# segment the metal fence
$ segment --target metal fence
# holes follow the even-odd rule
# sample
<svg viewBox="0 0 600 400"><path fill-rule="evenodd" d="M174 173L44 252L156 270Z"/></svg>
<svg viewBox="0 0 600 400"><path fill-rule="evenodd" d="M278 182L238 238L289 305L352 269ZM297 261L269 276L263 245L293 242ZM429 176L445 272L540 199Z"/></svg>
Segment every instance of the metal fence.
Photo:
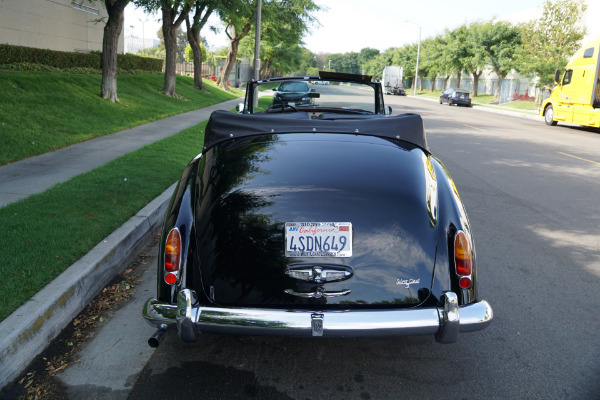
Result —
<svg viewBox="0 0 600 400"><path fill-rule="evenodd" d="M499 104L520 100L525 101L535 101L538 92L528 79L503 79L500 86L499 99ZM452 87L467 90L473 93L473 85L474 81L472 77L461 77L460 86L457 86L457 82L456 78L451 78L447 80L444 78L436 78L434 90L444 90ZM495 95L499 83L499 79L479 79L478 84L478 95ZM422 89L429 90L432 88L432 79L422 79ZM446 80L446 86L443 85Z"/></svg>
<svg viewBox="0 0 600 400"><path fill-rule="evenodd" d="M249 61L244 59L244 60L237 62L232 69L228 79L229 85L236 87L240 87L242 83L250 80L253 76L253 70L249 63ZM205 76L218 78L223 70L224 62L220 62L216 65L205 63L202 64L202 75ZM192 62L186 62L182 63L176 63L176 74L193 76L194 72L194 66Z"/></svg>

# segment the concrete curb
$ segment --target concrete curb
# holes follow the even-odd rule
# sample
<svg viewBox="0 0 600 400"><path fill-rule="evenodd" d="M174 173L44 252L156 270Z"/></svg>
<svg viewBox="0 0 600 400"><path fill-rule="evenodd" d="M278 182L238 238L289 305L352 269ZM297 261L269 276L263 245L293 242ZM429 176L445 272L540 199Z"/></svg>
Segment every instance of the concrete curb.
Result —
<svg viewBox="0 0 600 400"><path fill-rule="evenodd" d="M108 282L116 276L139 251L153 234L159 230L175 186L175 183L84 256L51 282L22 306L0 323L0 390L16 379L37 355L41 353L46 347L80 311L84 309Z"/></svg>

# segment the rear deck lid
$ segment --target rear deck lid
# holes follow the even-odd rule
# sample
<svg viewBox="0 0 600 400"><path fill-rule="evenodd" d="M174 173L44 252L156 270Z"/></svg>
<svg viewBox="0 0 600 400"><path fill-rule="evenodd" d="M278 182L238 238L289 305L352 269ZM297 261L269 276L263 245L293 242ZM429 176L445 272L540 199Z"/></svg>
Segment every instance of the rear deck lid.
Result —
<svg viewBox="0 0 600 400"><path fill-rule="evenodd" d="M418 146L377 137L331 134L293 134L289 135L269 135L215 147L205 155L206 165L200 176L196 224L203 291L218 304L233 306L342 308L357 307L415 306L428 297L434 268L437 234L435 200L437 193L432 190L426 162L427 156Z"/></svg>

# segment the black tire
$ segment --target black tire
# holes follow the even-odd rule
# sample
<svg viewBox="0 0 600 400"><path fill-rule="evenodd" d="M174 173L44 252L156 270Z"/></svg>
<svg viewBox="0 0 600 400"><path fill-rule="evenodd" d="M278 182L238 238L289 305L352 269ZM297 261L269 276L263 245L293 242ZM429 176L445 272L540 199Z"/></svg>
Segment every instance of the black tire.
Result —
<svg viewBox="0 0 600 400"><path fill-rule="evenodd" d="M448 99L448 106L452 106L452 103L450 99Z"/></svg>
<svg viewBox="0 0 600 400"><path fill-rule="evenodd" d="M554 112L553 107L550 103L546 108L544 112L544 119L546 124L550 126L556 126L558 122L553 119Z"/></svg>

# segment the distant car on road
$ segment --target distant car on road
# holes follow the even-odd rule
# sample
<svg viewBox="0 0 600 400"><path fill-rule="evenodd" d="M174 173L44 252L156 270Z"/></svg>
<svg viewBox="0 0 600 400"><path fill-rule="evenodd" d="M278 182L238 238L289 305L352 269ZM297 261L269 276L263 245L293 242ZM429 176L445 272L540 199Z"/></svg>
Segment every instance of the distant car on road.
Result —
<svg viewBox="0 0 600 400"><path fill-rule="evenodd" d="M277 88L273 88L274 93L273 98L273 105L281 105L285 106L289 105L293 106L300 105L307 105L311 103L309 93L315 89L310 89L308 83L304 81L292 81L290 82L282 82Z"/></svg>
<svg viewBox="0 0 600 400"><path fill-rule="evenodd" d="M469 91L461 89L450 88L442 92L439 100L440 104L446 103L449 105L455 104L458 105L471 106L471 100Z"/></svg>

